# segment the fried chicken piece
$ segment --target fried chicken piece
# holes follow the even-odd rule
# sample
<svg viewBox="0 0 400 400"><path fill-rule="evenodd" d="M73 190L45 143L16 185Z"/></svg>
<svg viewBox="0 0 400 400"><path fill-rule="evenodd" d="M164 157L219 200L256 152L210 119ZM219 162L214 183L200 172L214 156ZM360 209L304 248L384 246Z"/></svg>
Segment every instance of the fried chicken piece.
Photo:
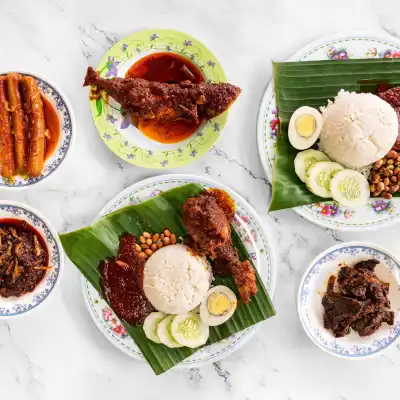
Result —
<svg viewBox="0 0 400 400"><path fill-rule="evenodd" d="M183 220L186 227L197 250L213 258L212 266L215 273L224 276L233 275L241 297L244 302L248 303L251 297L257 293L257 289L255 272L251 264L248 260L243 262L240 261L237 250L232 246L230 221L234 218L234 202L227 193L216 189L205 191L198 196L193 198L189 198L184 204L183 209Z"/></svg>
<svg viewBox="0 0 400 400"><path fill-rule="evenodd" d="M83 86L95 85L99 88L104 90L116 101L121 104L122 109L126 112L145 119L155 119L161 122L170 122L180 120L197 123L202 119L209 120L226 111L237 98L241 92L240 88L228 83L194 84L189 81L185 81L178 84L172 84L149 81L138 78L119 78L103 79L92 67L88 68Z"/></svg>

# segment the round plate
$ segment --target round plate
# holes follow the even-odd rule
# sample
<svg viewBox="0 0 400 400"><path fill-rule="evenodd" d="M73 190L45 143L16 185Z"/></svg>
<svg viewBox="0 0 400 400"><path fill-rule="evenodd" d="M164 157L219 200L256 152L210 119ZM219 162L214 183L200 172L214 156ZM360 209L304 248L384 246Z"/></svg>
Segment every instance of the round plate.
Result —
<svg viewBox="0 0 400 400"><path fill-rule="evenodd" d="M295 208L294 210L303 217L316 224L333 229L358 231L381 226L394 222L400 214L400 198L393 198L392 200L376 199L370 199L366 206L353 209L342 206L334 201L328 201ZM336 36L320 40L305 47L291 57L288 61L336 60L354 58L381 58L400 57L400 42L394 38L386 35L358 33L358 34ZM259 153L264 170L270 182L272 182L272 174L275 152L276 138L279 122L273 83L271 81L264 95L259 111L257 127L257 137Z"/></svg>
<svg viewBox="0 0 400 400"><path fill-rule="evenodd" d="M36 80L40 89L53 106L57 113L60 123L60 137L56 148L51 156L46 160L44 169L40 177L17 176L12 180L6 179L0 176L0 189L10 189L25 188L43 181L56 171L69 153L75 137L75 124L72 109L67 99L60 89L46 79L35 73L15 71L21 75L34 77ZM7 73L0 73L0 75L7 75Z"/></svg>
<svg viewBox="0 0 400 400"><path fill-rule="evenodd" d="M254 209L240 196L228 188L212 180L189 175L164 175L141 181L124 190L109 202L100 213L98 218L116 210L131 204L137 204L164 191L190 183L198 183L206 187L218 187L228 192L236 202L236 217L233 225L235 230L240 236L249 254L261 276L271 298L273 297L276 279L276 264L274 259L270 241L267 233ZM118 348L134 358L144 360L140 351L106 303L92 286L84 278L83 285L84 294L89 311L95 323L102 333ZM203 348L178 365L186 368L197 367L205 363L214 362L226 356L236 350L242 345L256 332L258 324L238 333L218 343Z"/></svg>
<svg viewBox="0 0 400 400"><path fill-rule="evenodd" d="M36 211L24 205L15 202L3 201L0 204L0 218L10 218L23 220L37 229L46 243L49 254L49 265L53 267L47 271L44 277L31 293L28 293L20 297L12 297L6 298L0 297L0 318L9 318L23 315L35 309L53 294L61 279L61 274L64 263L64 254L57 234L52 228L48 221Z"/></svg>
<svg viewBox="0 0 400 400"><path fill-rule="evenodd" d="M323 350L338 357L353 359L360 359L374 355L384 350L400 336L400 304L399 275L400 261L386 250L371 244L359 242L350 242L333 246L317 256L311 263L303 276L298 293L298 311L302 325L310 339ZM395 322L392 327L384 323L380 329L372 335L367 337L361 337L354 331L342 338L335 338L330 331L326 330L323 325L323 308L321 303L323 295L326 291L327 282L330 275L338 273L339 263L346 264L352 268L355 263L372 258L381 262L375 269L376 275L385 282L390 283L389 296L391 307L395 312Z"/></svg>
<svg viewBox="0 0 400 400"><path fill-rule="evenodd" d="M102 98L97 100L90 100L90 107L95 125L101 137L109 149L126 162L142 167L154 169L174 168L183 166L188 164L208 151L217 140L226 122L228 113L226 112L200 126L195 133L185 140L174 144L165 144L154 141L148 138L129 122L122 111L119 104L109 98L108 103ZM186 34L171 30L159 30L155 29L137 32L125 38L111 48L102 59L97 69L103 77L111 78L115 76L124 77L128 69L141 58L155 52L169 52L178 54L187 58L201 69L207 82L226 82L226 76L220 64L216 58L202 43Z"/></svg>

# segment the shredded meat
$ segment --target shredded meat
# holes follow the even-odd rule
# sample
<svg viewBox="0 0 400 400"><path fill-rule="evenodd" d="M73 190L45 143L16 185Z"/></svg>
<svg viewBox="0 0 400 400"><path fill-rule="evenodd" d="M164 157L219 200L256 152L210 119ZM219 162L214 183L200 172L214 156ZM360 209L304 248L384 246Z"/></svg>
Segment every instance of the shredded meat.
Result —
<svg viewBox="0 0 400 400"><path fill-rule="evenodd" d="M183 217L184 223L192 240L195 244L196 249L213 258L212 266L215 273L222 276L233 275L241 297L244 302L248 303L251 297L257 293L257 289L255 272L249 260L241 262L237 251L232 244L230 223L234 215L234 202L226 192L216 189L212 189L202 193L198 196L187 200L183 207Z"/></svg>
<svg viewBox="0 0 400 400"><path fill-rule="evenodd" d="M201 119L210 120L227 110L240 94L241 89L228 83L196 84L189 81L184 81L177 84L172 84L149 81L138 78L119 78L103 79L93 68L88 67L87 74L83 86L95 85L99 88L104 90L116 101L121 104L123 110L135 116L145 119L155 119L161 122L170 122L178 120L199 123Z"/></svg>

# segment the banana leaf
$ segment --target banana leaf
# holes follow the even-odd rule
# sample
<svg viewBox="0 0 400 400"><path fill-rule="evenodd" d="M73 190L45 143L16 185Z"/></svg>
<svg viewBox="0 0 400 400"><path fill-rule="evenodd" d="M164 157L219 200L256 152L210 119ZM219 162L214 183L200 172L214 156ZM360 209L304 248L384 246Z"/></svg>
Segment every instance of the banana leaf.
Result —
<svg viewBox="0 0 400 400"><path fill-rule="evenodd" d="M356 59L351 60L296 62L274 62L273 66L276 101L280 122L276 145L272 184L272 200L268 211L272 211L306 205L326 200L312 194L296 175L294 168L294 160L298 151L291 146L288 137L288 125L291 116L296 109L302 106L318 107L327 105L328 99L332 100L342 88L347 91L376 93L380 84L384 84L390 87L400 86L400 59ZM400 196L399 192L394 196Z"/></svg>
<svg viewBox="0 0 400 400"><path fill-rule="evenodd" d="M184 237L187 233L182 218L182 205L188 198L198 195L205 189L201 186L196 184L188 184L163 193L139 204L125 207L106 216L90 226L70 233L59 235L65 251L69 258L101 295L100 274L98 268L99 262L104 259L117 254L120 234L128 232L138 237L145 231L152 232L162 232L166 227L179 237ZM233 316L228 322L217 327L210 328L210 336L207 344L215 343L268 318L276 314L268 294L258 273L257 282L258 292L248 305L239 303L238 307ZM196 349L183 348L171 349L148 340L145 336L142 327L132 326L122 321L128 333L138 346L151 367L157 375L163 373L194 353ZM241 260L249 259L248 253L236 232L232 228L232 242L237 249ZM215 277L214 284L228 285L239 296L232 277Z"/></svg>

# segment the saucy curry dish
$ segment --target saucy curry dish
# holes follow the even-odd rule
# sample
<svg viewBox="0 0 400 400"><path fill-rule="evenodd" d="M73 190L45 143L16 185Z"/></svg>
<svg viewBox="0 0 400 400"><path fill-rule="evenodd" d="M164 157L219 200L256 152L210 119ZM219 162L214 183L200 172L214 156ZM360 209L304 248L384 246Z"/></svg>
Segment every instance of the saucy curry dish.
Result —
<svg viewBox="0 0 400 400"><path fill-rule="evenodd" d="M102 78L93 68L89 67L84 82L84 86L96 85L97 89L90 98L100 97L102 90L120 104L125 113L130 114L132 122L147 136L154 140L164 143L175 143L185 139L194 133L203 122L214 118L226 111L242 92L240 88L228 83L205 83L203 75L199 68L183 57L172 53L155 53L141 59L128 70L125 78L116 77L109 79Z"/></svg>
<svg viewBox="0 0 400 400"><path fill-rule="evenodd" d="M56 147L60 134L60 123L56 111L52 105L39 89L36 79L31 76L23 76L17 73L10 73L6 76L0 76L0 162L1 166L0 173L4 178L11 178L16 175L27 175L33 177L40 176L44 168L46 159L52 154Z"/></svg>
<svg viewBox="0 0 400 400"><path fill-rule="evenodd" d="M47 247L43 239L37 230L23 220L13 219L0 219L0 297L20 296L33 291L45 275L47 270L51 268L47 265L49 260Z"/></svg>

